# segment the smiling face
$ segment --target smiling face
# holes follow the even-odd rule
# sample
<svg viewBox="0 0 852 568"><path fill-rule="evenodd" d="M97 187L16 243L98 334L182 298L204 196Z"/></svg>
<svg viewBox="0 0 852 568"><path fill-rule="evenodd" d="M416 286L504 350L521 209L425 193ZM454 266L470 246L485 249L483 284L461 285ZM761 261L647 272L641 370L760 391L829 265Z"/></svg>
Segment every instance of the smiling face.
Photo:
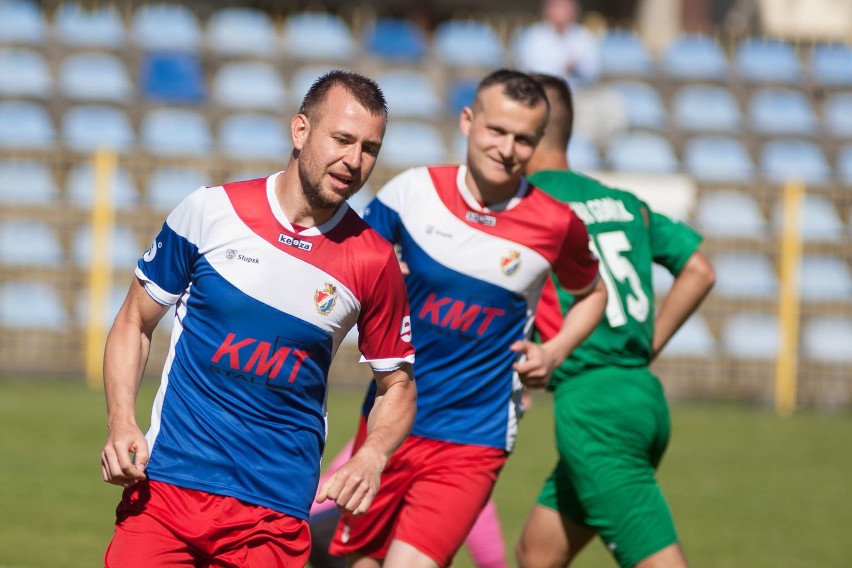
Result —
<svg viewBox="0 0 852 568"><path fill-rule="evenodd" d="M309 117L304 114L297 115L291 123L294 147L298 154L298 172L304 196L311 207L321 209L334 209L363 186L374 168L385 130L385 119L383 115L372 113L359 103L344 87L336 86L329 91L321 105Z"/></svg>

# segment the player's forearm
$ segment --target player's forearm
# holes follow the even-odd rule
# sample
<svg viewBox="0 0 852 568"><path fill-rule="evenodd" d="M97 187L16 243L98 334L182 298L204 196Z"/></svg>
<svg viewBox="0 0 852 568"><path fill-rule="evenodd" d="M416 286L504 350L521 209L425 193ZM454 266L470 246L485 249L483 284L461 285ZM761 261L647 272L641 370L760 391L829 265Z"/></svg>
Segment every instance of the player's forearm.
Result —
<svg viewBox="0 0 852 568"><path fill-rule="evenodd" d="M653 357L656 357L676 332L703 301L715 283L715 273L711 264L700 252L696 252L687 262L680 274L676 277L661 306L658 311L655 320L655 329L653 341Z"/></svg>
<svg viewBox="0 0 852 568"><path fill-rule="evenodd" d="M104 384L107 407L108 423L111 425L118 422L135 424L135 401L150 351L150 336L124 321L117 319L110 332L106 343L104 361Z"/></svg>
<svg viewBox="0 0 852 568"><path fill-rule="evenodd" d="M598 279L595 285L588 293L575 296L575 300L565 317L559 333L542 345L557 361L558 366L579 345L589 336L599 323L605 311L607 299L607 291L602 279Z"/></svg>
<svg viewBox="0 0 852 568"><path fill-rule="evenodd" d="M391 374L382 381L386 385L383 394L380 390L368 419L368 431L367 436L359 451L368 451L374 453L381 461L382 470L393 453L401 444L410 431L413 424L416 412L416 387L409 366L405 369L401 369Z"/></svg>

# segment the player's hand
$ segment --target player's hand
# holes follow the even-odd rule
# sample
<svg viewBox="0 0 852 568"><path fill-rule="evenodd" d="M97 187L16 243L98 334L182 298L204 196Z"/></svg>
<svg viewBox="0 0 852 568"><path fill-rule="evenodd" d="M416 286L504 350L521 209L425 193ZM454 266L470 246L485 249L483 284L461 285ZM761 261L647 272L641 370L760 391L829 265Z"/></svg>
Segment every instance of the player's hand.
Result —
<svg viewBox="0 0 852 568"><path fill-rule="evenodd" d="M552 373L558 363L553 355L541 345L527 340L517 341L510 346L510 350L520 355L513 365L513 369L518 373L521 381L526 388L537 389L545 388L548 384Z"/></svg>
<svg viewBox="0 0 852 568"><path fill-rule="evenodd" d="M321 503L328 499L332 499L344 511L358 516L363 514L367 511L379 489L381 473L384 466L384 460L373 450L367 447L362 447L329 479L320 488L317 494L316 502Z"/></svg>
<svg viewBox="0 0 852 568"><path fill-rule="evenodd" d="M122 424L110 427L110 433L101 455L102 476L105 482L126 487L146 478L145 470L149 457L149 448L143 433L135 424Z"/></svg>

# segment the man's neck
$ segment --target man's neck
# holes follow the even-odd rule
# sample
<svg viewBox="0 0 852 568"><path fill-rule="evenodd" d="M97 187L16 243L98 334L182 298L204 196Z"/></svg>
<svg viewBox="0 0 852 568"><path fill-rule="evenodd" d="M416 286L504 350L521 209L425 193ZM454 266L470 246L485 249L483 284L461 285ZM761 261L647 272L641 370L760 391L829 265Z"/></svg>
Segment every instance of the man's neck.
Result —
<svg viewBox="0 0 852 568"><path fill-rule="evenodd" d="M334 214L337 209L319 209L311 206L305 197L299 177L297 164L291 162L287 169L279 175L276 180L275 195L284 214L291 223L306 228L314 227L322 224L329 220Z"/></svg>
<svg viewBox="0 0 852 568"><path fill-rule="evenodd" d="M515 196L520 182L520 178L514 180L505 184L499 185L489 184L477 179L474 173L468 167L465 177L465 182L472 197L481 204L487 206L492 204L505 202Z"/></svg>

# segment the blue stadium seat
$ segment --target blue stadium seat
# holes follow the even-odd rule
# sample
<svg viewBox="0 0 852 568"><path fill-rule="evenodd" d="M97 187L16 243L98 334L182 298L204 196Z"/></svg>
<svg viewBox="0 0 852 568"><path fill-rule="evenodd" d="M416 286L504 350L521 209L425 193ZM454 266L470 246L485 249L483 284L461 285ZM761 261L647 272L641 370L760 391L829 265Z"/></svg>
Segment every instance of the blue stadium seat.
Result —
<svg viewBox="0 0 852 568"><path fill-rule="evenodd" d="M712 358L716 352L715 339L705 319L699 314L693 314L674 335L661 353L663 359L686 357L691 358Z"/></svg>
<svg viewBox="0 0 852 568"><path fill-rule="evenodd" d="M603 77L627 76L632 77L650 77L654 71L654 66L652 56L636 32L625 30L609 30L603 36L600 43L601 65L601 73Z"/></svg>
<svg viewBox="0 0 852 568"><path fill-rule="evenodd" d="M103 310L101 324L104 329L110 328L114 322L116 316L127 295L127 286L123 283L113 285L108 292ZM81 328L87 325L90 297L89 290L84 288L79 291L77 300L72 307L73 311L74 319ZM170 321L166 315L161 321L166 322ZM169 329L169 326L161 326Z"/></svg>
<svg viewBox="0 0 852 568"><path fill-rule="evenodd" d="M211 14L206 27L205 42L209 50L217 54L227 56L247 56L273 58L280 54L281 48L278 31L270 16L259 9L243 6L234 6L217 9Z"/></svg>
<svg viewBox="0 0 852 568"><path fill-rule="evenodd" d="M0 44L18 44L41 45L46 37L47 26L40 7L38 3L27 0L7 0L0 3Z"/></svg>
<svg viewBox="0 0 852 568"><path fill-rule="evenodd" d="M740 77L749 82L756 83L796 84L802 79L802 70L798 57L792 44L776 40L751 38L743 40L737 45L734 55L735 65Z"/></svg>
<svg viewBox="0 0 852 568"><path fill-rule="evenodd" d="M207 174L198 169L183 167L167 167L156 169L150 173L145 190L146 201L151 207L162 212L168 212L175 208L180 202L194 190L210 183Z"/></svg>
<svg viewBox="0 0 852 568"><path fill-rule="evenodd" d="M287 101L287 92L280 73L272 64L258 61L239 61L224 64L216 73L213 79L211 90L213 100L223 107L245 110L265 110L279 112L284 108Z"/></svg>
<svg viewBox="0 0 852 568"><path fill-rule="evenodd" d="M195 54L183 53L149 52L144 55L140 67L140 92L148 99L155 102L185 104L195 105L202 102L206 94L206 84L200 59Z"/></svg>
<svg viewBox="0 0 852 568"><path fill-rule="evenodd" d="M100 52L81 52L68 55L62 62L59 69L59 89L62 95L73 101L102 101L131 106L134 92L134 87L124 63L118 56L112 54Z"/></svg>
<svg viewBox="0 0 852 568"><path fill-rule="evenodd" d="M0 222L0 264L9 267L32 267L61 268L64 256L61 244L54 228L50 223L31 219L16 219Z"/></svg>
<svg viewBox="0 0 852 568"><path fill-rule="evenodd" d="M772 361L778 356L780 345L780 336L778 318L774 315L763 313L738 312L728 317L723 323L721 340L728 355L739 360Z"/></svg>
<svg viewBox="0 0 852 568"><path fill-rule="evenodd" d="M805 184L822 186L829 182L831 175L831 169L822 151L818 145L808 140L794 139L771 139L761 149L760 166L762 174L770 181L777 184L782 184L797 179Z"/></svg>
<svg viewBox="0 0 852 568"><path fill-rule="evenodd" d="M52 171L46 164L29 160L7 159L0 160L0 201L4 206L13 205L36 205L53 206L58 202L59 191Z"/></svg>
<svg viewBox="0 0 852 568"><path fill-rule="evenodd" d="M754 91L748 103L748 112L749 124L755 132L766 135L811 135L815 134L818 122L816 115L808 99L801 92L790 89L776 88L765 88Z"/></svg>
<svg viewBox="0 0 852 568"><path fill-rule="evenodd" d="M94 170L90 162L85 162L72 167L68 174L65 187L68 200L73 205L81 209L89 210L94 203L95 187L96 180ZM130 211L135 209L139 201L139 193L135 182L125 167L120 165L116 168L112 184L112 196L114 207L119 210Z"/></svg>
<svg viewBox="0 0 852 568"><path fill-rule="evenodd" d="M598 169L602 168L602 158L596 142L592 139L578 133L574 133L569 144L567 155L569 163L572 169L583 171Z"/></svg>
<svg viewBox="0 0 852 568"><path fill-rule="evenodd" d="M13 149L45 150L52 149L56 140L56 130L46 108L41 105L27 102L5 101L0 101L0 148Z"/></svg>
<svg viewBox="0 0 852 568"><path fill-rule="evenodd" d="M388 124L380 155L380 163L387 167L402 168L420 165L447 163L448 151L438 128L430 123L403 121L393 121Z"/></svg>
<svg viewBox="0 0 852 568"><path fill-rule="evenodd" d="M739 139L719 136L699 136L689 139L686 143L684 149L684 163L686 171L700 181L744 183L750 181L753 177L755 167L744 144Z"/></svg>
<svg viewBox="0 0 852 568"><path fill-rule="evenodd" d="M135 143L135 137L129 117L126 112L118 108L104 105L82 105L68 109L63 117L61 130L63 142L69 147L82 152L92 152L102 148L107 148L120 152L128 152Z"/></svg>
<svg viewBox="0 0 852 568"><path fill-rule="evenodd" d="M151 154L162 156L204 156L213 146L213 139L205 116L199 112L191 109L171 108L164 108L153 109L142 118L139 137L142 144Z"/></svg>
<svg viewBox="0 0 852 568"><path fill-rule="evenodd" d="M452 81L448 89L448 99L449 111L453 117L458 117L463 108L472 104L479 81L479 79L459 78Z"/></svg>
<svg viewBox="0 0 852 568"><path fill-rule="evenodd" d="M718 297L731 299L768 300L775 298L778 291L778 279L776 270L769 258L759 253L743 252L724 252L718 254L714 257L713 262L717 277L713 293Z"/></svg>
<svg viewBox="0 0 852 568"><path fill-rule="evenodd" d="M728 62L724 51L717 39L704 35L690 34L676 37L664 50L660 64L661 70L667 75L674 78L687 81L708 80L723 80L728 74Z"/></svg>
<svg viewBox="0 0 852 568"><path fill-rule="evenodd" d="M68 323L68 315L57 289L53 286L44 282L25 280L4 282L0 287L0 327L19 330L39 330L62 331Z"/></svg>
<svg viewBox="0 0 852 568"><path fill-rule="evenodd" d="M622 103L627 112L629 126L636 128L647 128L661 130L666 126L667 114L661 98L655 88L650 83L644 82L625 81L609 83L611 87L621 96Z"/></svg>
<svg viewBox="0 0 852 568"><path fill-rule="evenodd" d="M31 97L45 99L51 97L53 89L53 80L46 59L37 51L25 48L6 48L0 50L0 97L8 98L23 97Z"/></svg>
<svg viewBox="0 0 852 568"><path fill-rule="evenodd" d="M352 60L358 52L360 47L344 21L338 16L334 14L321 12L301 12L290 15L283 25L282 31L283 51L290 57L300 61L317 61L322 60L343 62Z"/></svg>
<svg viewBox="0 0 852 568"><path fill-rule="evenodd" d="M219 129L219 139L220 147L225 154L236 159L260 159L279 160L284 163L292 149L292 145L289 131L285 128L280 114L239 113L229 115L222 120Z"/></svg>
<svg viewBox="0 0 852 568"><path fill-rule="evenodd" d="M696 206L696 226L704 235L716 238L729 239L750 239L757 240L765 238L768 233L766 220L756 199L751 195L745 192L731 191L710 191L701 193Z"/></svg>
<svg viewBox="0 0 852 568"><path fill-rule="evenodd" d="M488 68L492 69L501 67L505 59L505 51L501 41L495 29L484 21L452 19L438 23L433 35L432 42L437 58L449 68L470 67Z"/></svg>
<svg viewBox="0 0 852 568"><path fill-rule="evenodd" d="M824 242L828 243L839 242L845 237L845 231L842 219L834 203L828 198L818 195L806 195L798 210L800 227L802 240L808 242ZM783 230L782 224L783 220L782 200L777 200L772 212L772 222L777 233Z"/></svg>
<svg viewBox="0 0 852 568"><path fill-rule="evenodd" d="M120 13L114 5L105 4L94 8L85 8L74 2L63 2L56 10L53 20L53 31L59 41L68 46L114 49L124 46L128 34Z"/></svg>
<svg viewBox="0 0 852 568"><path fill-rule="evenodd" d="M831 87L847 87L852 86L852 46L841 43L833 43L829 44L816 44L810 53L809 64L809 69L815 81L821 85Z"/></svg>
<svg viewBox="0 0 852 568"><path fill-rule="evenodd" d="M685 85L675 92L672 102L672 113L675 122L682 130L697 132L736 132L742 127L742 115L737 102L730 90L724 87L701 85Z"/></svg>
<svg viewBox="0 0 852 568"><path fill-rule="evenodd" d="M367 26L362 39L362 43L369 55L383 61L390 62L416 63L421 61L427 53L428 43L422 32L410 21L402 18L384 17L378 17L372 25Z"/></svg>
<svg viewBox="0 0 852 568"><path fill-rule="evenodd" d="M829 94L825 102L823 118L826 130L836 137L846 139L852 139L852 93L847 92Z"/></svg>
<svg viewBox="0 0 852 568"><path fill-rule="evenodd" d="M852 188L852 143L841 148L838 153L837 160L837 176L839 180L847 186Z"/></svg>
<svg viewBox="0 0 852 568"><path fill-rule="evenodd" d="M799 274L799 285L800 295L803 300L816 302L823 301L842 303L852 302L852 272L847 261L840 257L825 255L808 254L802 258Z"/></svg>
<svg viewBox="0 0 852 568"><path fill-rule="evenodd" d="M151 3L141 5L132 13L130 25L133 39L138 46L147 51L152 50L174 52L197 52L201 44L202 33L200 24L197 17L187 6L180 4Z"/></svg>
<svg viewBox="0 0 852 568"><path fill-rule="evenodd" d="M610 165L617 170L632 172L661 173L671 173L678 170L678 161L671 143L668 139L661 135L645 132L627 132L614 135L609 142L607 156Z"/></svg>
<svg viewBox="0 0 852 568"><path fill-rule="evenodd" d="M289 82L290 87L289 91L291 98L291 104L298 108L303 98L313 83L321 76L332 69L332 67L320 64L311 64L299 68L294 71L290 77Z"/></svg>
<svg viewBox="0 0 852 568"><path fill-rule="evenodd" d="M130 228L124 225L115 225L110 242L111 247L109 260L114 270L125 271L132 271L144 252ZM93 255L92 230L91 225L82 225L75 230L72 236L72 242L71 246L73 259L79 267L87 267L91 265Z"/></svg>
<svg viewBox="0 0 852 568"><path fill-rule="evenodd" d="M430 120L442 117L445 112L444 105L430 79L426 74L406 69L390 69L382 72L374 77L381 88L387 100L389 115L396 118L417 118Z"/></svg>
<svg viewBox="0 0 852 568"><path fill-rule="evenodd" d="M802 336L803 351L807 358L820 363L835 365L852 363L852 349L848 349L852 342L852 318L839 316L819 316L808 319L804 326Z"/></svg>

